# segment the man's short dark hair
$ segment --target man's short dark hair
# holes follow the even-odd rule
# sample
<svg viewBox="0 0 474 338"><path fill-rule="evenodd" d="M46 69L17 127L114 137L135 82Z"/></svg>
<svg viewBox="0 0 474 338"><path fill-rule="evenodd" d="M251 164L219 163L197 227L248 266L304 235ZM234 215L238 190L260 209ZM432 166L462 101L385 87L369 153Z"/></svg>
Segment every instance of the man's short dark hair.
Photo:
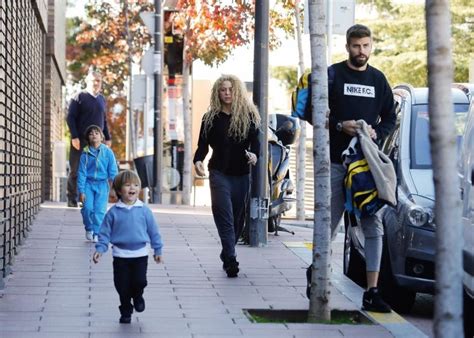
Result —
<svg viewBox="0 0 474 338"><path fill-rule="evenodd" d="M367 26L359 24L355 24L348 29L346 33L346 43L349 44L351 38L358 38L371 37L371 32L369 28Z"/></svg>

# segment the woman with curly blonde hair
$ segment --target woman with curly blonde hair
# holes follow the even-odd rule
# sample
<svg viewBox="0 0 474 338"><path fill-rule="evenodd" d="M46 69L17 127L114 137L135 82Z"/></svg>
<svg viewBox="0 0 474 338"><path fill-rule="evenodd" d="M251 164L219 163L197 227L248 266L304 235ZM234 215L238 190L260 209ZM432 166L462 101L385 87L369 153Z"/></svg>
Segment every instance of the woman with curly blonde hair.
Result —
<svg viewBox="0 0 474 338"><path fill-rule="evenodd" d="M197 149L194 158L195 170L198 175L205 176L203 162L208 152L209 146L214 150L208 165L213 217L221 240L222 248L220 257L228 277L237 277L239 270L239 264L236 258L235 246L243 227L245 215L245 207L248 196L249 184L249 165L255 165L260 149L258 135L260 128L260 118L257 108L249 99L244 85L235 75L222 75L213 85L210 104L208 110L203 116Z"/></svg>

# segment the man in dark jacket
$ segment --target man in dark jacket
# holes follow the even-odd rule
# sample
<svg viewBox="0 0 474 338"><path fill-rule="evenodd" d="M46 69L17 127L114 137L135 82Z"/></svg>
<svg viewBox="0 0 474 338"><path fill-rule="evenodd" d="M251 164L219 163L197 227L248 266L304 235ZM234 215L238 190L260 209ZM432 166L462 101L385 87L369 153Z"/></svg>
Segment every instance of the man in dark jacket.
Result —
<svg viewBox="0 0 474 338"><path fill-rule="evenodd" d="M88 74L86 78L87 89L77 94L70 102L67 119L67 123L71 134L71 143L69 161L70 169L67 186L68 207L77 207L77 169L82 149L87 143L84 133L90 125L96 125L101 128L105 137L105 142L109 147L111 144L111 139L107 124L106 115L106 101L103 95L100 93L102 85L102 77L100 73L93 71Z"/></svg>
<svg viewBox="0 0 474 338"><path fill-rule="evenodd" d="M358 24L349 28L346 34L346 49L348 53L348 59L342 62L331 65L328 69L329 105L330 110L329 123L331 170L331 227L334 234L344 211L344 200L343 180L347 170L342 164L341 155L357 132L358 127L357 120L364 120L368 125L369 136L378 144L393 130L396 120L394 100L390 85L382 72L368 64L372 48L372 38L370 28ZM367 289L363 297L363 308L368 311L385 312L391 312L389 305L384 302L379 293L377 287L382 251L383 226L378 213L372 216L361 218L360 222L365 238L365 247L367 282Z"/></svg>
<svg viewBox="0 0 474 338"><path fill-rule="evenodd" d="M345 191L343 184L347 170L342 163L341 153L347 148L353 137L357 135L361 124L356 121L362 120L366 122L368 135L378 146L393 131L396 121L395 104L391 88L383 73L374 67L370 66L368 62L372 49L372 35L370 29L363 25L357 24L350 27L346 33L346 49L348 53L348 59L328 67L328 100L330 112L329 116L331 199L331 229L333 240L337 232L337 229L345 209ZM390 306L384 302L377 287L382 253L383 239L383 225L378 212L373 215L359 218L359 222L365 238L364 246L366 266L367 290L363 295L362 306L366 311L383 312L391 312ZM299 85L301 93L296 92L293 103L293 115L301 118L312 124L311 97L310 77L306 73L300 80ZM308 281L312 280L309 268L307 274ZM310 291L310 283L307 288L308 298Z"/></svg>

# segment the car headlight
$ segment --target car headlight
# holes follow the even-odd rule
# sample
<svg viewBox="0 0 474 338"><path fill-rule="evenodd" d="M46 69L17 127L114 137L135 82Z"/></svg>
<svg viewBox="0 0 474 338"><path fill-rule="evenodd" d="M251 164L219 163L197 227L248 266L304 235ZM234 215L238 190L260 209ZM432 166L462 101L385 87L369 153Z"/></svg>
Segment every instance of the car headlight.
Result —
<svg viewBox="0 0 474 338"><path fill-rule="evenodd" d="M420 227L425 225L429 225L434 226L433 221L433 215L432 210L423 207L418 205L411 205L408 211L408 216L407 214L408 222L413 226Z"/></svg>

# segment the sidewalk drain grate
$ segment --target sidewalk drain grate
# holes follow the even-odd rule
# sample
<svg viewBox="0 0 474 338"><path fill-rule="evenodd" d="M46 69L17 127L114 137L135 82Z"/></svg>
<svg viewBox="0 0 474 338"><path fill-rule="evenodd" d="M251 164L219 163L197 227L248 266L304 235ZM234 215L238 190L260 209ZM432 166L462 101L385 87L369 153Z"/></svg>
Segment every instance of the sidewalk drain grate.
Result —
<svg viewBox="0 0 474 338"><path fill-rule="evenodd" d="M308 315L308 310L286 310L278 309L280 310L268 309L243 309L245 315L254 323L308 323L307 319ZM356 310L331 310L331 321L321 321L320 324L350 324L354 325L365 324L374 324L374 322L361 312Z"/></svg>

